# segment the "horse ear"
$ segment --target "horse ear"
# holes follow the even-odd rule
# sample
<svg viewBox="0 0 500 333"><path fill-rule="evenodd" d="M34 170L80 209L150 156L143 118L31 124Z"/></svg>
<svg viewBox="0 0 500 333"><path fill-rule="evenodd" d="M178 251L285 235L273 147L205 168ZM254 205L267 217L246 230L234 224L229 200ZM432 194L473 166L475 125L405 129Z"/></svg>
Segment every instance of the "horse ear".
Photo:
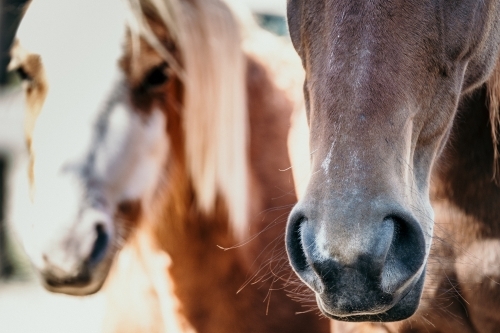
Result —
<svg viewBox="0 0 500 333"><path fill-rule="evenodd" d="M302 50L300 36L301 18L303 10L302 9L302 0L287 0L287 17L290 36L295 49L302 59Z"/></svg>

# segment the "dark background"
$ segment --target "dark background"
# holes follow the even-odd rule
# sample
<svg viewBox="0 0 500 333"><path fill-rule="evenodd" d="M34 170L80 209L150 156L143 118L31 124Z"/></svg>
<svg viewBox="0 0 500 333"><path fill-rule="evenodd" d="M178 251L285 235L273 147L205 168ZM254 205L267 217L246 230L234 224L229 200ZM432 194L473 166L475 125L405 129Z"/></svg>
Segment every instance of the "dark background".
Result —
<svg viewBox="0 0 500 333"><path fill-rule="evenodd" d="M10 61L9 52L21 15L26 0L0 0L0 86L6 85L9 81L9 76L6 72L6 67Z"/></svg>
<svg viewBox="0 0 500 333"><path fill-rule="evenodd" d="M6 68L10 60L9 51L11 45L26 1L24 0L0 0L0 89L5 88L11 82L12 74L7 73ZM0 279L8 277L14 273L14 265L8 256L5 220L6 179L8 164L8 159L6 154L0 151Z"/></svg>

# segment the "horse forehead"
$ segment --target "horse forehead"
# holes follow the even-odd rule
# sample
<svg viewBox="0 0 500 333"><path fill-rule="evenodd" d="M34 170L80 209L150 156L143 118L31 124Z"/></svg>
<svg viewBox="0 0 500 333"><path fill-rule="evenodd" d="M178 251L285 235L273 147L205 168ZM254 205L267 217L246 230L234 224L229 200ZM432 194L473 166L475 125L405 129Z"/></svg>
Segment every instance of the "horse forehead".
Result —
<svg viewBox="0 0 500 333"><path fill-rule="evenodd" d="M66 78L76 72L80 75L102 75L110 72L121 54L125 35L125 28L126 12L124 6L120 0L36 0L30 4L19 28L17 36L23 47L32 53L40 55L51 86L53 82L60 80L62 75ZM99 83L99 76L94 80Z"/></svg>

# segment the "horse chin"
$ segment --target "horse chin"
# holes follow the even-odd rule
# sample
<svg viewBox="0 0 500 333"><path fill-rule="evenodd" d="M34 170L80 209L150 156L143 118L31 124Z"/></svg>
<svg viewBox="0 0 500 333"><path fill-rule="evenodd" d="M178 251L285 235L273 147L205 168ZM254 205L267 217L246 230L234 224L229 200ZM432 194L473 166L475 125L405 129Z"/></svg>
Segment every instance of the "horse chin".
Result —
<svg viewBox="0 0 500 333"><path fill-rule="evenodd" d="M98 293L106 280L112 264L115 253L109 253L106 258L95 267L93 268L87 269L82 273L75 276L68 277L58 276L59 277L49 274L41 274L42 283L45 289L51 292L65 294L75 296L84 296Z"/></svg>
<svg viewBox="0 0 500 333"><path fill-rule="evenodd" d="M46 289L51 292L65 294L73 296L84 296L91 295L96 293L100 290L106 279L105 277L101 279L96 279L91 281L87 283L70 283L51 281L43 280L43 284Z"/></svg>
<svg viewBox="0 0 500 333"><path fill-rule="evenodd" d="M419 305L425 278L425 269L424 271L406 294L401 297L401 299L387 309L359 312L357 313L339 314L338 309L329 308L322 299L326 295L316 294L317 303L320 310L324 315L334 320L350 322L390 322L403 320L412 316L416 311Z"/></svg>

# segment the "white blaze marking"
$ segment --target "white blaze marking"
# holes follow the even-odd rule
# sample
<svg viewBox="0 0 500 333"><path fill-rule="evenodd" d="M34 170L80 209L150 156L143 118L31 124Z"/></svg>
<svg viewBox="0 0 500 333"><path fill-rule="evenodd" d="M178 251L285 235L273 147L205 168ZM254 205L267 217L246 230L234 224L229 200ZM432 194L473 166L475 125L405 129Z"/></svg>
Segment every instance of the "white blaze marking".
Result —
<svg viewBox="0 0 500 333"><path fill-rule="evenodd" d="M114 205L123 199L140 199L144 196L152 197L152 193L161 175L163 163L167 155L168 145L165 132L165 116L157 109L147 120L134 112L125 98L112 105L107 104L117 89L127 89L119 85L123 77L118 62L123 52L126 28L124 7L120 0L81 0L77 1L37 0L31 3L19 29L18 37L22 46L30 52L40 55L48 82L48 93L33 133L34 177L33 201L19 208L26 211L17 215L25 220L21 222L19 230L27 248L27 252L36 265L43 266L41 255L56 244L63 244L66 238L71 237L81 218L82 202L86 199L88 187L97 184L101 195L106 199L107 207L99 207L99 213L107 216L93 216L90 222L112 220ZM106 130L96 143L96 124L105 110L110 112L106 121ZM93 152L96 157L88 172L76 172L85 165ZM88 252L88 240L81 239L82 252ZM85 177L92 177L92 185L87 184ZM119 96L127 91L119 91Z"/></svg>
<svg viewBox="0 0 500 333"><path fill-rule="evenodd" d="M333 149L335 145L335 139L332 143L328 153L326 157L322 163L321 166L326 176L328 174L330 163L331 165L331 161Z"/></svg>

